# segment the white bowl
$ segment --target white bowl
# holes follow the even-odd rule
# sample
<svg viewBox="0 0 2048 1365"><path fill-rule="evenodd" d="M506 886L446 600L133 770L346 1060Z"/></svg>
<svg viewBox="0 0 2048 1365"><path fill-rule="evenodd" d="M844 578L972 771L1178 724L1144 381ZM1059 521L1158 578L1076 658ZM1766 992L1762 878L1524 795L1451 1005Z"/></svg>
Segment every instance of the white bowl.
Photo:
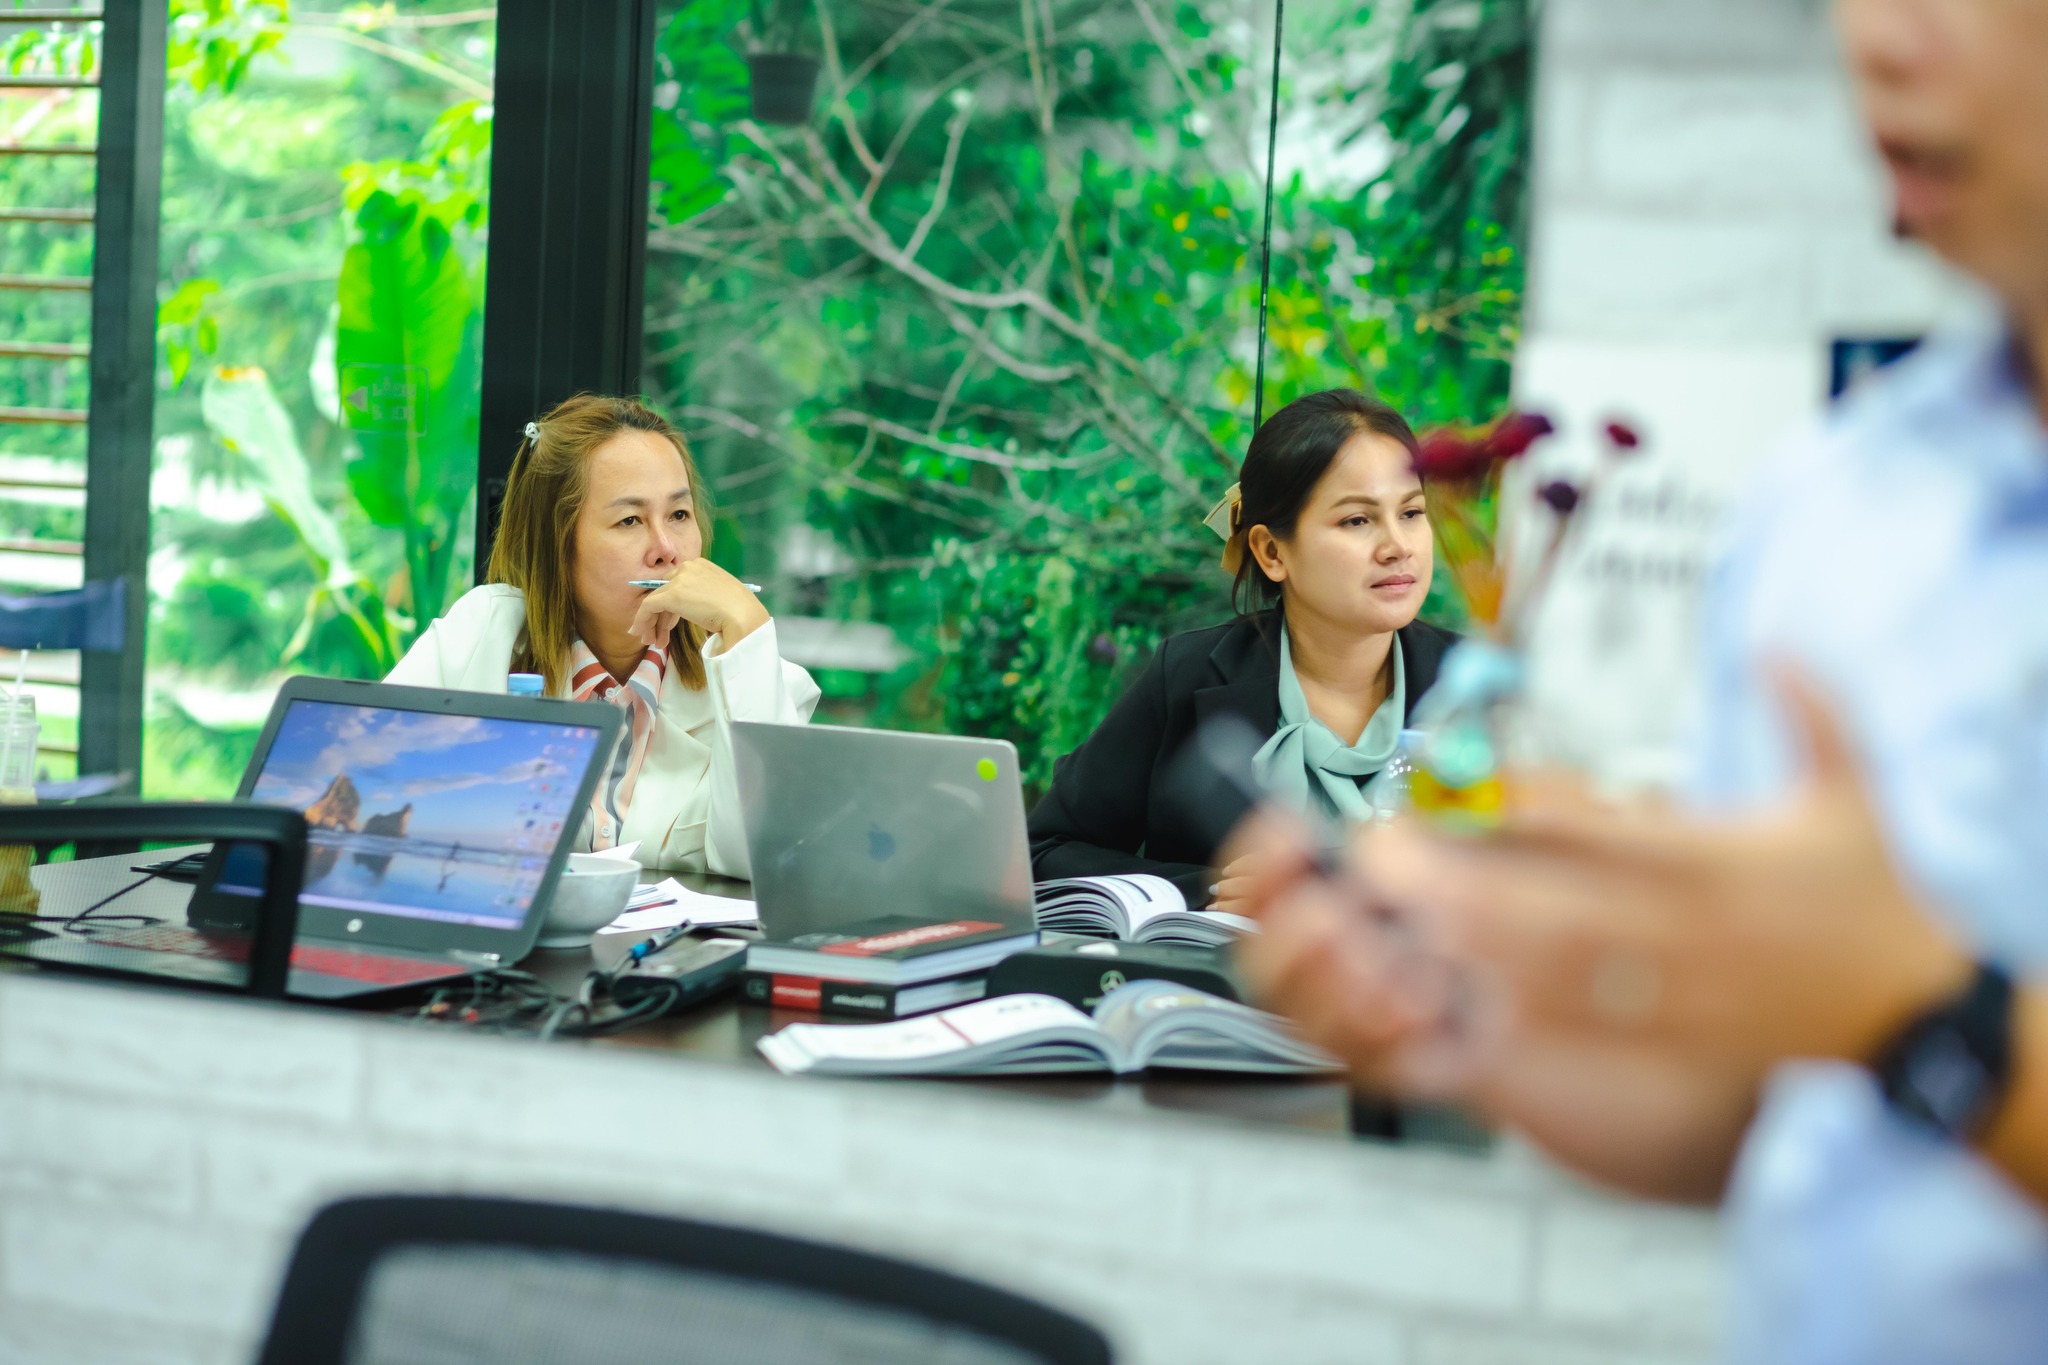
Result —
<svg viewBox="0 0 2048 1365"><path fill-rule="evenodd" d="M558 878L537 945L544 948L586 948L592 935L623 912L639 880L641 866L635 861L570 854L570 863Z"/></svg>

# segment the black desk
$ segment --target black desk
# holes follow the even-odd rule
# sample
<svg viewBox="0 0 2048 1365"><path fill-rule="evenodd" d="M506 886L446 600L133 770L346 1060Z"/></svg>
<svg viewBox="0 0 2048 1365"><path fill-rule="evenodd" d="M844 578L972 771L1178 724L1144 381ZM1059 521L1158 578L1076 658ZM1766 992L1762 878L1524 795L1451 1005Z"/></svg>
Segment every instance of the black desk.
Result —
<svg viewBox="0 0 2048 1365"><path fill-rule="evenodd" d="M1111 1110L1171 1112L1336 1135L1393 1137L1404 1131L1421 1140L1467 1146L1485 1141L1482 1133L1439 1115L1412 1112L1405 1115L1379 1103L1355 1101L1347 1085L1339 1080L1163 1074L1121 1079L1102 1077L1035 1077L936 1080L919 1083L993 1088ZM808 1012L773 1009L728 998L583 1045L664 1052L712 1063L770 1070L755 1046L760 1037L793 1022L845 1020ZM140 857L129 856L38 866L33 877L43 894L43 914L63 914L84 906L87 887L106 888L110 873L125 873L131 863L174 856L176 849ZM538 950L520 965L563 994L573 994L593 964L588 950ZM109 908L181 922L191 889L186 885L157 879L143 885ZM748 884L706 875L654 873L650 879L673 874L682 885L716 894L747 896ZM410 1016L417 1010L419 992L402 997L374 997L370 1006L311 1006ZM0 969L42 970L18 959L0 958Z"/></svg>

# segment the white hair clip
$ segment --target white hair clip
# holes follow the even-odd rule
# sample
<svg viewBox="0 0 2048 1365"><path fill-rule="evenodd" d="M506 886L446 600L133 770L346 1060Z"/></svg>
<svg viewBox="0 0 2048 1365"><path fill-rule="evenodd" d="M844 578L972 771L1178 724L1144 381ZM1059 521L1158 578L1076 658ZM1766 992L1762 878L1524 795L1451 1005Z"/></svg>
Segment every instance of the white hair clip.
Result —
<svg viewBox="0 0 2048 1365"><path fill-rule="evenodd" d="M1241 489L1239 484L1233 484L1204 519L1204 524L1226 542L1220 560L1226 572L1234 575L1242 561L1246 542L1240 537L1241 507Z"/></svg>
<svg viewBox="0 0 2048 1365"><path fill-rule="evenodd" d="M1241 505L1240 485L1234 483L1203 519L1203 524L1227 542L1236 532Z"/></svg>
<svg viewBox="0 0 2048 1365"><path fill-rule="evenodd" d="M525 425L524 434L528 442L537 444L539 437L539 429L536 423L530 421Z"/></svg>

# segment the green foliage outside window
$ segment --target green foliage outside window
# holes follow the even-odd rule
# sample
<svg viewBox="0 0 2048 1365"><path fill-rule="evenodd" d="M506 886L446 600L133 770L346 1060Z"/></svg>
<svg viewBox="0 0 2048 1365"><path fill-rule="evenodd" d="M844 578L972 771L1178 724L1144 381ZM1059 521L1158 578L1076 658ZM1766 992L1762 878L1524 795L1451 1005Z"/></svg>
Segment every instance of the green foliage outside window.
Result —
<svg viewBox="0 0 2048 1365"><path fill-rule="evenodd" d="M1250 430L1270 18L1224 0L1094 0L805 6L767 17L749 0L691 0L671 12L659 33L646 369L649 390L691 429L726 521L723 559L773 583L779 612L886 621L914 656L875 688L827 686L839 717L1005 737L1020 745L1032 783L1083 737L1164 633L1228 616L1217 543L1199 521L1232 479ZM1268 348L1267 411L1304 392L1345 384L1380 393L1419 422L1483 420L1504 405L1519 312L1530 17L1526 0L1382 3L1290 4ZM793 127L751 117L749 56L782 49L819 59L814 117ZM1431 610L1455 623L1459 605L1439 592Z"/></svg>
<svg viewBox="0 0 2048 1365"><path fill-rule="evenodd" d="M658 32L645 368L647 390L690 429L720 504L719 558L768 582L777 613L887 622L911 653L893 673L822 675L835 717L1002 736L1019 743L1034 783L1085 734L1163 634L1227 614L1216 544L1199 519L1231 479L1249 432L1270 13L1222 0L688 0L665 11ZM314 7L302 0L173 0L165 143L147 785L154 794L219 795L232 784L279 670L376 677L469 580L494 40L487 11L458 0ZM1502 406L1519 312L1530 0L1292 0L1283 94L1266 406L1336 383L1374 389L1423 422L1486 418ZM749 55L812 56L822 66L811 120L789 127L754 120ZM0 227L18 269L56 275L90 270L90 234L18 223ZM8 158L0 190L11 202L90 202L78 167ZM7 404L83 405L85 366L0 369ZM0 535L77 536L76 507L6 501ZM14 40L0 61L89 69L89 42ZM23 339L63 340L80 330L64 299L37 298L16 323ZM12 129L23 141L92 135L47 114ZM75 429L35 451L67 468L83 466ZM0 456L29 450L19 430L0 430Z"/></svg>
<svg viewBox="0 0 2048 1365"><path fill-rule="evenodd" d="M377 678L422 627L470 584L494 36L490 7L454 0L321 6L281 0L171 0L166 104L145 788L151 795L220 795L231 790L277 678L290 671ZM93 40L75 31L27 28L8 59L91 64ZM90 233L38 229L58 274L90 271ZM90 202L89 178L81 185L15 184L21 202ZM43 512L34 534L64 535L63 509ZM69 405L84 405L84 366L70 371ZM58 454L80 465L82 439Z"/></svg>

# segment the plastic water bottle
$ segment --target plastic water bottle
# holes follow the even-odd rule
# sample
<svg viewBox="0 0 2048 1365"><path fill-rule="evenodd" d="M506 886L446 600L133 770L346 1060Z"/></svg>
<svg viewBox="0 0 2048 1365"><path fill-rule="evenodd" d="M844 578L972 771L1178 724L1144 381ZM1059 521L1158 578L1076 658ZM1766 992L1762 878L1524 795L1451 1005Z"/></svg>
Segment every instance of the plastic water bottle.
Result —
<svg viewBox="0 0 2048 1365"><path fill-rule="evenodd" d="M40 732L34 698L18 687L10 694L0 693L0 806L34 804L37 754ZM34 913L39 906L39 896L28 873L33 863L33 849L24 845L0 845L0 913Z"/></svg>
<svg viewBox="0 0 2048 1365"><path fill-rule="evenodd" d="M507 693L516 697L541 697L545 695L545 680L543 675L535 673L511 673L508 677Z"/></svg>
<svg viewBox="0 0 2048 1365"><path fill-rule="evenodd" d="M1386 822L1411 808L1411 786L1416 754L1423 740L1423 731L1405 728L1400 733L1395 752L1388 762L1369 784L1367 794L1376 821Z"/></svg>
<svg viewBox="0 0 2048 1365"><path fill-rule="evenodd" d="M40 736L39 724L34 696L18 690L14 694L0 693L0 803L21 804L33 802L37 753Z"/></svg>

